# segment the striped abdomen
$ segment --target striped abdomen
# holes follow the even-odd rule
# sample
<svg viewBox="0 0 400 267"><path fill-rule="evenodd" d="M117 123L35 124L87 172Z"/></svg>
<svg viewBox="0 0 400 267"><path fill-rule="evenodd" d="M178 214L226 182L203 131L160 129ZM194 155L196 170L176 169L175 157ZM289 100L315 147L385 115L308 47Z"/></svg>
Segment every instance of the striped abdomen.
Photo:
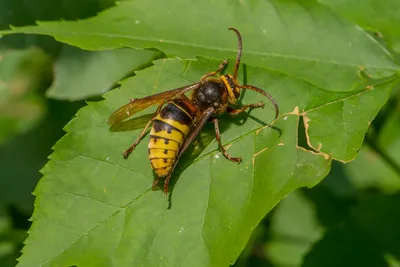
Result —
<svg viewBox="0 0 400 267"><path fill-rule="evenodd" d="M149 150L149 158L152 166L158 177L165 177L171 172L175 162L176 162L179 151L188 133L192 123L192 117L189 112L191 111L184 102L179 100L170 101L160 112L155 119L150 134L150 138L148 146Z"/></svg>

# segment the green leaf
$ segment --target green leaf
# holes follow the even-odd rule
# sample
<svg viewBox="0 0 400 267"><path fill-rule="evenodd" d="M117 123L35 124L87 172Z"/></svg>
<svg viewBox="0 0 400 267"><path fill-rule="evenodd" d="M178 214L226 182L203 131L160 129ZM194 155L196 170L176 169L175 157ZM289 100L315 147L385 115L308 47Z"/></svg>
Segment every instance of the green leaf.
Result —
<svg viewBox="0 0 400 267"><path fill-rule="evenodd" d="M160 53L151 51L128 49L129 48L104 51L85 51L69 46L64 46L63 49L55 63L54 72L55 77L52 85L47 92L47 96L57 99L63 99L74 100L85 99L91 96L95 96L104 93L119 81L130 74L134 71L149 65L151 60L160 57Z"/></svg>
<svg viewBox="0 0 400 267"><path fill-rule="evenodd" d="M123 2L93 18L78 21L38 22L37 26L15 28L11 31L3 31L1 34L22 33L53 35L57 40L88 50L98 50L118 48L128 46L138 48L157 48L170 54L185 58L194 58L197 54L218 58L235 58L237 43L233 33L227 31L227 27L236 27L242 32L244 41L243 62L252 65L276 70L307 81L322 88L335 91L349 91L354 89L363 81L358 70L366 68L374 78L385 77L399 70L390 55L364 32L316 1L268 1L246 2L224 0L216 2L211 0L191 2L182 0L149 2L145 0Z"/></svg>
<svg viewBox="0 0 400 267"><path fill-rule="evenodd" d="M59 99L78 100L93 96L97 96L103 93L134 70L144 66L146 64L150 64L150 60L155 58L157 53L148 51L139 52L132 49L119 49L115 51L85 51L57 42L52 38L48 36L14 35L1 39L0 44L6 44L11 47L41 47L46 53L51 54L54 58L54 69L55 81L47 95L52 98ZM4 1L0 0L0 28L8 29L10 24L20 26L34 24L36 20L81 19L85 17L94 16L99 12L104 9L114 5L114 0L94 0L78 1L74 0L61 2L48 0L41 0L33 2L13 1Z"/></svg>
<svg viewBox="0 0 400 267"><path fill-rule="evenodd" d="M42 21L59 20L72 20L81 19L97 15L97 13L114 5L116 0L87 0L83 1L79 0L60 1L46 0L29 1L19 0L12 1L4 0L0 0L0 29L8 30L10 25L19 26L32 25L38 20ZM0 43L5 44L10 47L19 48L39 47L50 54L55 55L59 52L61 45L52 38L48 36L16 35L1 38Z"/></svg>
<svg viewBox="0 0 400 267"><path fill-rule="evenodd" d="M331 155L335 158L346 162L354 159L363 142L364 136L372 120L377 114L381 107L385 104L389 97L391 88L394 83L389 83L378 86L377 90L373 89L368 89L358 92L360 93L344 97L337 101L333 101L310 110L305 115L306 130L308 134L308 142L309 146ZM330 120L327 122L326 118L332 114L336 114L336 116L331 116Z"/></svg>
<svg viewBox="0 0 400 267"><path fill-rule="evenodd" d="M37 20L54 20L62 18L68 20L93 16L99 11L110 7L114 4L115 0L90 0L82 1L78 0L62 1L61 2L49 0L27 1L28 2L20 1L14 1L0 0L0 28L8 28L9 24L16 25L27 25Z"/></svg>
<svg viewBox="0 0 400 267"><path fill-rule="evenodd" d="M359 25L367 30L376 32L378 37L383 37L388 40L394 50L400 53L400 18L399 14L400 6L400 2L396 0L388 0L384 1L376 0L364 0L360 6L360 1L354 0L321 0L319 1L336 9L347 18Z"/></svg>
<svg viewBox="0 0 400 267"><path fill-rule="evenodd" d="M223 142L232 144L228 151L233 155L241 155L245 161L238 166L226 160L217 149L215 141L210 143L194 157L188 152L181 160L172 180L171 209L162 191L150 191L153 176L147 157L147 145L144 140L126 161L122 158L121 152L141 130L126 132L109 132L106 123L108 116L118 107L133 97L138 97L188 84L197 80L206 72L218 67L219 61L201 59L184 64L179 60L160 60L155 62L155 66L139 72L134 78L127 79L120 89L105 94L106 101L94 103L78 112L77 116L66 128L68 134L55 145L55 151L42 171L44 175L35 191L36 199L32 226L19 266L44 265L115 266L227 266L235 261L248 240L252 230L266 213L293 189L303 186L315 186L327 173L330 166L330 159L323 155L297 147L298 114L288 113L275 122L272 128L263 126L258 120L269 122L275 112L270 108L253 110L247 121L241 126L234 120L223 116L224 122L221 126ZM258 72L266 76L247 77L248 82L261 87L270 81L271 75L275 77L270 93L277 96L283 113L294 108L278 94L284 87L294 93L299 87L310 89L311 85L284 75L255 68L248 68L249 73ZM259 101L261 96L246 91L243 102L247 103ZM209 127L204 127L205 137L214 135ZM287 87L288 82L298 86ZM199 143L211 139L202 138Z"/></svg>
<svg viewBox="0 0 400 267"><path fill-rule="evenodd" d="M121 88L107 93L105 101L93 103L79 112L76 118L66 128L68 134L57 143L50 161L42 171L44 175L35 192L36 198L34 222L19 266L46 265L108 266L112 263L116 265L155 266L226 266L235 261L246 243L252 230L266 213L293 189L304 186L314 186L328 173L331 159L326 154L312 152L297 146L299 115L318 114L319 110L341 102L370 99L370 94L387 95L390 87L387 83L352 93L339 93L324 91L301 80L292 78L280 73L253 67L247 67L246 83L265 88L280 104L281 116L271 127L263 126L273 118L273 108L255 109L242 126L237 119L221 118L222 142L232 144L228 151L233 155L241 155L245 161L239 165L233 164L222 157L212 139L213 133L209 127L205 127L202 143L204 150L193 149L182 158L173 178L172 204L171 209L167 209L168 203L162 193L149 190L153 179L152 171L147 160L147 145L144 140L126 161L120 153L138 134L140 129L130 132L110 132L106 125L107 118L113 111L133 97L141 97L192 83L198 80L203 74L216 68L220 62L201 58L197 61L183 62L179 60L158 60L153 67L138 72L136 76L123 82ZM360 143L352 141L362 138L364 131L350 131L344 144L339 137L335 146L357 151ZM314 127L336 127L333 122L343 109L332 109L333 113L326 115L325 124L309 125L309 131ZM357 116L360 125L367 125L374 115L360 117L358 113L354 112L344 117L346 124ZM246 92L243 103L259 102L260 96L253 92ZM364 109L376 110L379 97L365 105ZM341 154L334 151L332 155L340 158ZM174 239L172 247L164 245ZM57 235L61 230L64 234L62 239ZM322 148L330 147L324 144Z"/></svg>

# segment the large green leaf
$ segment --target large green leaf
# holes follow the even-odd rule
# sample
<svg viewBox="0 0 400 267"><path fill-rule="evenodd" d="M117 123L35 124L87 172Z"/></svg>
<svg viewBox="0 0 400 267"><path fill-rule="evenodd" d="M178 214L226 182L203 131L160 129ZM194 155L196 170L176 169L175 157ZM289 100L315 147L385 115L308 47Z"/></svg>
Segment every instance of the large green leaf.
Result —
<svg viewBox="0 0 400 267"><path fill-rule="evenodd" d="M110 51L84 51L56 41L52 38L48 36L20 35L5 36L0 41L1 44L5 44L11 47L40 47L55 58L54 63L54 82L47 94L48 97L59 99L78 100L93 96L97 96L103 93L134 70L143 67L156 57L157 53L148 51L141 51L130 49L118 49ZM4 29L8 29L10 24L20 26L34 24L36 20L54 20L65 19L69 20L80 19L95 15L102 10L114 5L115 0L88 0L82 1L78 0L64 1L41 0L33 2L31 1L8 1L0 0L0 28ZM49 69L53 62L49 61Z"/></svg>
<svg viewBox="0 0 400 267"><path fill-rule="evenodd" d="M400 2L396 0L388 0L384 1L376 0L364 0L360 6L360 1L354 0L319 0L319 1L336 9L347 18L368 30L376 32L378 36L384 37L391 44L392 48L398 52L400 52L400 12L399 14L400 6Z"/></svg>
<svg viewBox="0 0 400 267"><path fill-rule="evenodd" d="M117 48L129 46L143 48L156 47L169 54L185 58L193 58L197 55L205 55L217 58L235 58L237 44L234 34L227 31L227 27L237 27L243 34L244 41L243 62L253 65L278 70L291 76L298 77L320 87L335 91L350 91L363 81L358 71L364 68L375 77L382 77L399 70L399 66L395 64L390 55L364 32L340 17L331 10L313 0L303 1L286 1L281 0L244 2L224 0L216 2L211 0L194 2L181 0L169 1L155 1L138 0L123 2L93 18L78 21L38 22L38 26L29 26L1 32L5 34L18 33L44 34L53 36L58 40L89 50L97 50Z"/></svg>
<svg viewBox="0 0 400 267"><path fill-rule="evenodd" d="M29 1L21 0L15 0L11 1L5 0L0 0L0 29L9 29L9 25L20 26L32 25L38 20L42 21L59 20L72 20L81 19L96 15L99 12L114 5L115 0L87 0L83 1L79 0L60 1L46 0ZM12 35L1 39L0 43L16 48L26 48L34 46L42 48L48 53L57 54L61 44L57 42L52 38L47 36Z"/></svg>
<svg viewBox="0 0 400 267"><path fill-rule="evenodd" d="M355 156L366 126L386 99L391 83L376 84L372 89L350 93L338 93L325 91L301 80L292 78L283 74L254 67L247 67L246 82L267 89L280 105L282 115L269 127L264 125L272 120L274 112L270 106L252 111L242 126L239 120L223 116L221 126L223 143L230 143L229 153L242 156L244 160L239 166L228 161L217 150L212 131L207 125L196 149L192 148L182 158L173 176L170 209L162 191L150 191L153 175L147 157L147 144L144 140L126 161L122 158L121 152L138 134L140 129L130 132L110 132L106 124L108 116L117 108L133 97L139 97L189 84L198 80L203 74L216 68L220 62L202 58L198 61L158 60L153 67L138 72L136 76L125 81L120 88L107 93L104 101L93 103L79 111L76 118L64 128L68 133L54 147L55 151L42 171L44 175L35 191L36 199L32 226L19 266L111 266L227 266L235 261L246 243L252 231L264 215L293 189L304 186L314 186L328 173L331 160L328 154L313 152L297 146L297 134L300 115L324 113L329 106L333 107L323 123L309 124L308 130L331 127L336 132L336 119L345 109L336 109L337 102L347 106L357 99L368 103L363 108L369 116L360 117L357 111L343 117L345 123L354 122L354 117L360 118L355 126L358 131L348 131L343 140L340 134L330 136L328 140L322 139L322 150L343 161ZM243 103L259 102L262 97L253 92L246 92ZM337 149L329 150L335 139ZM311 143L315 136L310 136ZM371 94L376 96L372 101Z"/></svg>
<svg viewBox="0 0 400 267"><path fill-rule="evenodd" d="M107 91L120 80L129 75L134 71L149 65L152 60L160 56L160 53L151 51L131 49L130 48L102 51L86 51L65 45L59 55L54 67L54 81L47 93L49 97L57 99L66 99L70 100L85 99L91 96L97 96Z"/></svg>

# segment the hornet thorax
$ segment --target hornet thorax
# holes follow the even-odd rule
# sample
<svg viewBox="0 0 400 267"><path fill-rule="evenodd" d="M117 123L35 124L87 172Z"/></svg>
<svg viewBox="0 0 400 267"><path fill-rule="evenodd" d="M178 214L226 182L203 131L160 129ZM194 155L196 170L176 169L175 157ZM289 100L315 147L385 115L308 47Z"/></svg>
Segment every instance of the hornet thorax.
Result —
<svg viewBox="0 0 400 267"><path fill-rule="evenodd" d="M223 112L225 110L225 106L228 100L228 95L225 87L222 83L215 81L207 80L197 89L193 92L192 99L195 104L197 104L200 110L204 110L210 107L214 107L217 113Z"/></svg>

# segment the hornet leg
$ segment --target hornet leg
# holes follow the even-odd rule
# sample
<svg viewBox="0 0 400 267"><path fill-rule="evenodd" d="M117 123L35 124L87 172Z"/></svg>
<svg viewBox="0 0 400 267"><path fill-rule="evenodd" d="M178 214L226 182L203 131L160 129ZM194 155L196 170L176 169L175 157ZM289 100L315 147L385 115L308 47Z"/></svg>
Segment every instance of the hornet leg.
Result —
<svg viewBox="0 0 400 267"><path fill-rule="evenodd" d="M241 109L236 109L229 107L227 111L228 111L229 114L233 115L237 115L241 113L242 112L246 111L248 109L263 107L264 107L264 103L262 102L257 102L259 103L249 104L245 105L240 108Z"/></svg>
<svg viewBox="0 0 400 267"><path fill-rule="evenodd" d="M163 190L166 196L168 194L168 190L169 180L171 179L172 173L172 169L171 171L165 179L164 184L164 190ZM158 184L161 178L159 177L158 177L153 181L152 188L154 191L155 189L155 188Z"/></svg>
<svg viewBox="0 0 400 267"><path fill-rule="evenodd" d="M164 104L165 103L163 103L159 105L151 120L148 122L139 136L130 147L123 152L123 157L126 159L133 150L134 150L146 133L147 130L150 125L161 110L161 109Z"/></svg>
<svg viewBox="0 0 400 267"><path fill-rule="evenodd" d="M236 163L240 163L242 160L242 158L238 157L233 157L228 154L222 144L221 141L220 133L218 125L218 118L217 120L216 118L212 120L214 124L215 127L216 139L219 145L219 147L221 151L225 158L226 158L231 161Z"/></svg>
<svg viewBox="0 0 400 267"><path fill-rule="evenodd" d="M172 171L166 178L164 184L164 192L167 196L168 192L168 189L169 181L172 175Z"/></svg>

